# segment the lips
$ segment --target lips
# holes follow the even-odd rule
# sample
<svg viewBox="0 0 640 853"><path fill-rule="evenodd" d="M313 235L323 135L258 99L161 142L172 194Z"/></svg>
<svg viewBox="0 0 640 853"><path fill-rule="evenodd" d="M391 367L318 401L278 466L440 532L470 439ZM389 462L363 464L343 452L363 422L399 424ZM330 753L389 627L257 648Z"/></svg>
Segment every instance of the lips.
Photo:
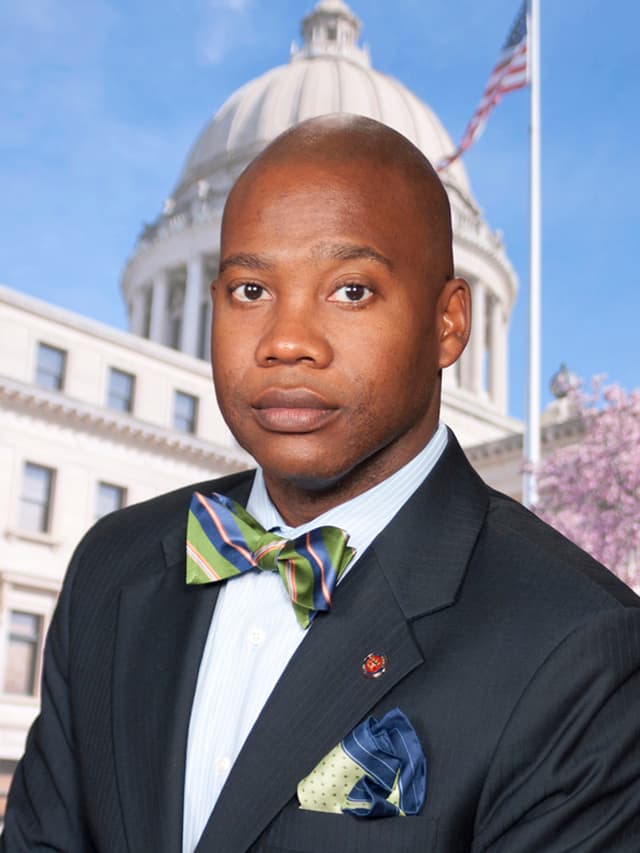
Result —
<svg viewBox="0 0 640 853"><path fill-rule="evenodd" d="M324 426L337 416L338 408L321 395L309 389L301 388L269 388L259 394L252 403L252 407L256 421L264 428L272 432L299 433L311 432Z"/></svg>

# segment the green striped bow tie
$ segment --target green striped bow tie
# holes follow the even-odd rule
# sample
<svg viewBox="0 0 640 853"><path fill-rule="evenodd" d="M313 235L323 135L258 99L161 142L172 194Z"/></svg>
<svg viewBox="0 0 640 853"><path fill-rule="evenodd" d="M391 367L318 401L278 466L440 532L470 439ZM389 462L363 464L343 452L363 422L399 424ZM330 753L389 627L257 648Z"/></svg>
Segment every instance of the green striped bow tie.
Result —
<svg viewBox="0 0 640 853"><path fill-rule="evenodd" d="M304 629L308 628L317 612L329 610L334 587L355 553L354 549L347 546L348 534L339 528L329 526L321 527L300 535L295 540L288 540L264 529L243 507L222 495L215 493L210 497L194 492L188 514L186 578L187 584L204 584L224 580L254 569L278 572L290 596L298 622Z"/></svg>

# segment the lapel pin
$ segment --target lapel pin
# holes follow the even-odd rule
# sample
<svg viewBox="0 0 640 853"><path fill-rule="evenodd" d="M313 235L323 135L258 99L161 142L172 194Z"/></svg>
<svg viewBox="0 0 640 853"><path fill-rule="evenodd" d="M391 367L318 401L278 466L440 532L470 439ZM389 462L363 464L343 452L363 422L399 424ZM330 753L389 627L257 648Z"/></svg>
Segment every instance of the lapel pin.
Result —
<svg viewBox="0 0 640 853"><path fill-rule="evenodd" d="M366 678L375 679L381 676L386 672L388 664L388 660L387 656L381 653L369 653L362 663L361 668L362 673Z"/></svg>

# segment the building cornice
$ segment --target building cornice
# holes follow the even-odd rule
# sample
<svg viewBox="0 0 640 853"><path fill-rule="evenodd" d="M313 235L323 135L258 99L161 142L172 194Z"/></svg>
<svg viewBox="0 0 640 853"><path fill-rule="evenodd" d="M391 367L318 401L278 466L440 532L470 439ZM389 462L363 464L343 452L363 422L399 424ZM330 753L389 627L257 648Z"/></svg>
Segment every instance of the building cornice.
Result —
<svg viewBox="0 0 640 853"><path fill-rule="evenodd" d="M73 428L91 435L121 443L136 449L226 473L230 473L246 469L254 465L250 456L242 449L227 448L191 435L181 433L144 422L130 415L113 411L71 398L59 392L54 392L4 377L0 377L0 401L4 403L4 408L28 415L45 422Z"/></svg>
<svg viewBox="0 0 640 853"><path fill-rule="evenodd" d="M176 368L186 370L202 378L210 379L211 369L208 362L194 357L134 334L108 325L12 289L0 283L0 302L11 307L89 336L115 345L150 359L155 363L166 364Z"/></svg>
<svg viewBox="0 0 640 853"><path fill-rule="evenodd" d="M488 400L479 399L478 395L462 388L445 385L442 392L442 404L444 411L443 416L446 421L446 408L451 409L462 415L472 417L482 423L489 425L507 435L519 434L522 429L522 421L501 412Z"/></svg>
<svg viewBox="0 0 640 853"><path fill-rule="evenodd" d="M514 269L506 256L500 234L492 231L482 219L461 212L453 208L453 227L454 253L456 246L463 247L484 258L508 281L512 303L518 289L518 280Z"/></svg>
<svg viewBox="0 0 640 853"><path fill-rule="evenodd" d="M0 586L6 584L11 586L13 591L24 591L30 593L37 592L58 594L60 590L60 581L45 577L35 577L30 575L27 582L24 573L6 571L0 571Z"/></svg>
<svg viewBox="0 0 640 853"><path fill-rule="evenodd" d="M516 455L522 456L524 443L523 431L506 437L465 448L465 453L472 463ZM551 449L555 443L579 438L584 432L584 421L579 417L574 416L565 420L546 424L541 427L541 440L543 448Z"/></svg>

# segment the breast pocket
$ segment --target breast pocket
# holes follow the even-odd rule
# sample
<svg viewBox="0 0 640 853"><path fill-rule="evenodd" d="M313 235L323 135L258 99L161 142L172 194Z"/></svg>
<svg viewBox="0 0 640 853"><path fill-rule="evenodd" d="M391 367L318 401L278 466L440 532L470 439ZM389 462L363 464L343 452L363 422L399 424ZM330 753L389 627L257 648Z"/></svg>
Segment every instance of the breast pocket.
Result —
<svg viewBox="0 0 640 853"><path fill-rule="evenodd" d="M405 853L436 853L438 823L436 819L419 816L372 819L359 819L349 815L328 814L288 807L273 822L253 849L254 853L391 853L396 850Z"/></svg>

